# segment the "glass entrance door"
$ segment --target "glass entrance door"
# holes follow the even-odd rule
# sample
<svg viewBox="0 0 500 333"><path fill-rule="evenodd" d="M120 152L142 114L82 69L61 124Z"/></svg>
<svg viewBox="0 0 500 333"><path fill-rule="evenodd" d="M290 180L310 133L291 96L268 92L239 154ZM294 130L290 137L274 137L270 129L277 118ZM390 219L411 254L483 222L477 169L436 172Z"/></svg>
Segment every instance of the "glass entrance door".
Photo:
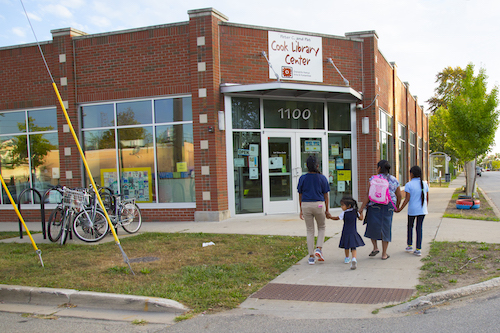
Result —
<svg viewBox="0 0 500 333"><path fill-rule="evenodd" d="M263 144L264 152L263 171L263 179L269 180L264 183L263 193L264 201L264 211L266 214L289 213L298 213L300 210L297 190L298 180L301 175L308 172L306 164L307 157L315 154L320 165L319 169L322 170L323 152L323 145L324 141L322 135L307 133L293 133L266 131Z"/></svg>

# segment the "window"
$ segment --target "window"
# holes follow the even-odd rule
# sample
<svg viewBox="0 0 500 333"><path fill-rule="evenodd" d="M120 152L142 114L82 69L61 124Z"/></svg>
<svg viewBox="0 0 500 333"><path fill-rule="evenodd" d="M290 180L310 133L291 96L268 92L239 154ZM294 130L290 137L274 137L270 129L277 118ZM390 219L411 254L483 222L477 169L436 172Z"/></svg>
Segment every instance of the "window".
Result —
<svg viewBox="0 0 500 333"><path fill-rule="evenodd" d="M233 129L260 129L260 100L256 98L240 98L232 97L232 123Z"/></svg>
<svg viewBox="0 0 500 333"><path fill-rule="evenodd" d="M351 138L351 134L338 134L328 133L328 149L329 163L328 178L330 186L330 208L335 208L340 207L340 200L345 196L352 196L352 161Z"/></svg>
<svg viewBox="0 0 500 333"><path fill-rule="evenodd" d="M235 194L235 208L236 214L255 213L263 212L262 177L261 163L260 159L261 143L260 132L233 132L233 139L234 172Z"/></svg>
<svg viewBox="0 0 500 333"><path fill-rule="evenodd" d="M413 166L417 165L417 160L416 141L416 136L415 132L411 131L410 132L410 156L411 166Z"/></svg>
<svg viewBox="0 0 500 333"><path fill-rule="evenodd" d="M418 138L418 162L417 160L418 165L422 167L422 156L423 158L422 152L422 148L423 142L422 138Z"/></svg>
<svg viewBox="0 0 500 333"><path fill-rule="evenodd" d="M399 168L399 172L398 179L401 184L405 184L407 181L408 168L407 164L406 143L406 134L407 129L403 124L399 123L398 126L398 148Z"/></svg>
<svg viewBox="0 0 500 333"><path fill-rule="evenodd" d="M302 129L325 129L324 114L324 103L318 102L288 101L284 100L264 100L264 124L266 128Z"/></svg>
<svg viewBox="0 0 500 333"><path fill-rule="evenodd" d="M351 131L351 121L350 108L350 104L344 103L328 103L328 130L333 131Z"/></svg>
<svg viewBox="0 0 500 333"><path fill-rule="evenodd" d="M380 160L386 160L394 167L393 150L394 145L393 143L392 122L392 118L388 114L381 110L380 111L380 127L379 125L380 133Z"/></svg>
<svg viewBox="0 0 500 333"><path fill-rule="evenodd" d="M47 109L7 112L0 112L0 162L1 172L12 196L16 201L18 196L25 188L36 188L42 195L46 191L59 183L59 147L57 129L57 116L56 107ZM2 187L2 194L1 203L6 204L11 203L6 193ZM30 192L22 197L23 203L32 203L33 199ZM34 202L39 202L37 195Z"/></svg>
<svg viewBox="0 0 500 333"><path fill-rule="evenodd" d="M87 160L96 183L102 186L111 188L114 193L121 193L127 198L135 198L138 202L161 203L184 203L195 202L194 175L194 151L191 97L165 98L149 100L110 103L95 105L85 105L81 107L83 144Z"/></svg>

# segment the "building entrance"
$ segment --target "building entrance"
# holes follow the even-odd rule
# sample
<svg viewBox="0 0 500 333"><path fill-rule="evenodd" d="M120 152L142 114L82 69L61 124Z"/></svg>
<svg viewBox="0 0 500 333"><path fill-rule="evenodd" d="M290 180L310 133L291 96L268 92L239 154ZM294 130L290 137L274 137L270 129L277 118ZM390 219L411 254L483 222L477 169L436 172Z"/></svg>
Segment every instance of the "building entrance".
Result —
<svg viewBox="0 0 500 333"><path fill-rule="evenodd" d="M324 170L323 162L329 158L322 155L327 151L325 135L312 132L298 132L264 131L263 136L263 189L264 213L268 214L289 213L297 213L300 211L299 204L299 199L297 191L298 180L301 175L308 172L306 161L310 155L315 155L320 165L320 171Z"/></svg>

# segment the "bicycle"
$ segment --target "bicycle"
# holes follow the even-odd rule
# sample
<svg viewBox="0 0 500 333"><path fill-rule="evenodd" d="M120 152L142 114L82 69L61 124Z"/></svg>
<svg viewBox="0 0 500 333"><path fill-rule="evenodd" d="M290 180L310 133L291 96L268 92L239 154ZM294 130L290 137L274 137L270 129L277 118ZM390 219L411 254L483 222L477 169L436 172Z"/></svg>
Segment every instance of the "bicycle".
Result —
<svg viewBox="0 0 500 333"><path fill-rule="evenodd" d="M128 199L122 200L122 195L118 194L112 196L112 204L110 210L114 213L110 217L115 229L120 226L127 232L131 234L136 233L140 228L142 224L142 215L140 209L136 203L135 204L135 199Z"/></svg>
<svg viewBox="0 0 500 333"><path fill-rule="evenodd" d="M106 235L109 228L105 217L102 212L88 207L90 203L89 200L90 195L86 189L71 189L65 187L55 189L62 193L62 201L51 214L49 218L48 231L49 239L54 242L59 241L62 246L66 243L68 235L73 232L79 239L88 242L96 242L102 239Z"/></svg>
<svg viewBox="0 0 500 333"><path fill-rule="evenodd" d="M107 213L115 230L119 225L127 232L131 234L136 233L140 228L142 224L142 215L140 209L135 202L135 199L130 199L122 200L122 195L108 194L111 193L109 189L97 187L99 192ZM95 192L91 187L88 191L92 193L90 202L91 204L80 212L75 218L73 224L73 229L78 238L87 242L95 242L105 237L100 234L102 232L109 233L109 225L104 229L98 229L100 238L92 235L90 226L91 222L95 226L102 226L103 223L108 224L105 217L102 207L98 206L98 201ZM86 236L90 233L90 237Z"/></svg>
<svg viewBox="0 0 500 333"><path fill-rule="evenodd" d="M55 209L54 209L49 217L47 227L47 233L48 237L51 242L56 242L60 239L62 232L62 227L65 217L65 211L62 205L62 200ZM61 195L61 201L62 199L63 191L61 185L56 187L51 190L58 191Z"/></svg>

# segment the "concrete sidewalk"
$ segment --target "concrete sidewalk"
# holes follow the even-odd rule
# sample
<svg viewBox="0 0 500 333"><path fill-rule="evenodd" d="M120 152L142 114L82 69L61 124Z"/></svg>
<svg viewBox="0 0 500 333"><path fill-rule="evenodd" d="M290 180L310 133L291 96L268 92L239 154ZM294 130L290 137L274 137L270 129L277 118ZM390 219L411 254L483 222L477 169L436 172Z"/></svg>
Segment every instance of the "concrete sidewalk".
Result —
<svg viewBox="0 0 500 333"><path fill-rule="evenodd" d="M327 236L331 237L324 245L323 252L326 260L309 266L306 257L276 278L270 284L293 287L319 287L381 288L385 290L414 290L419 283L418 279L422 262L419 260L427 255L431 240L499 242L494 236L500 232L500 223L495 222L445 219L442 216L455 189L464 185L466 179L462 176L453 181L448 188L431 188L430 195L429 213L424 220L422 257L418 257L404 251L406 244L406 231L407 215L406 210L393 216L392 241L387 249L391 257L387 260L381 260L381 255L369 257L372 247L370 240L364 238L366 246L358 248L358 268L350 271L350 265L343 264L344 250L337 248L342 228L342 221L327 220ZM304 222L298 218L298 214L235 217L221 222L182 222L144 223L140 232L188 232L255 234L305 236L306 232ZM373 310L381 308L389 303L367 304L356 304L310 301L297 301L257 298L250 297L237 309L226 313L226 315L236 312L251 314L261 314L292 318L351 318L370 317ZM18 223L0 223L0 230L18 230ZM31 231L41 230L41 223L27 223ZM49 243L39 234L34 234L36 244ZM3 242L30 242L28 237L5 240ZM138 301L137 311L143 311L144 304ZM364 227L359 221L358 232L364 234ZM181 311L182 307L176 307L173 312ZM109 235L104 241L114 241ZM123 238L126 234L122 231L118 237ZM70 242L84 243L74 239ZM90 297L87 302L95 302ZM78 307L85 308L83 303ZM96 299L103 295L95 295Z"/></svg>

